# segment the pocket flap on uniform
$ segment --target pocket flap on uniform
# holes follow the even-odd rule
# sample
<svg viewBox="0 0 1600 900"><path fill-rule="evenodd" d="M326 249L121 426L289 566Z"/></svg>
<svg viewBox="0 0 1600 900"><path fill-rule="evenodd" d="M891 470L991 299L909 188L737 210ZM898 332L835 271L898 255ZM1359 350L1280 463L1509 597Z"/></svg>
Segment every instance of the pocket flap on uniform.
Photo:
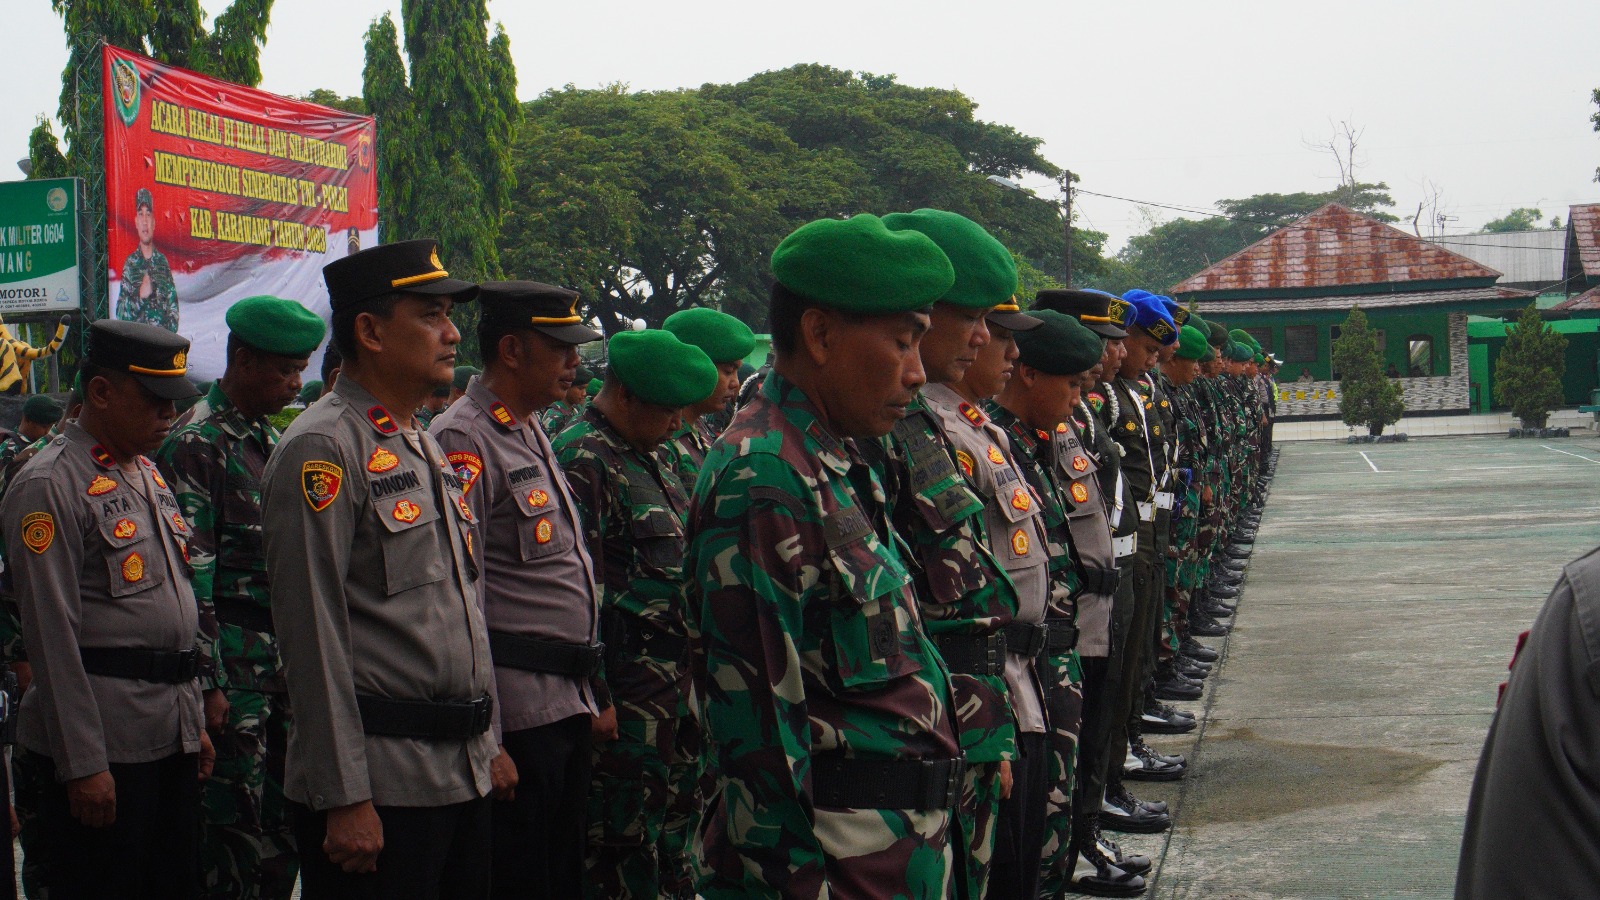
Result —
<svg viewBox="0 0 1600 900"><path fill-rule="evenodd" d="M440 517L436 503L423 491L412 491L398 496L390 496L372 501L379 518L389 532L395 533L422 526L435 521Z"/></svg>
<svg viewBox="0 0 1600 900"><path fill-rule="evenodd" d="M665 537L681 537L684 531L677 519L667 510L654 507L641 516L635 516L632 520L630 527L632 535L637 539L643 539Z"/></svg>
<svg viewBox="0 0 1600 900"><path fill-rule="evenodd" d="M149 518L141 513L130 513L122 515L111 515L100 522L99 529L103 538L109 546L119 549L127 547L154 534Z"/></svg>

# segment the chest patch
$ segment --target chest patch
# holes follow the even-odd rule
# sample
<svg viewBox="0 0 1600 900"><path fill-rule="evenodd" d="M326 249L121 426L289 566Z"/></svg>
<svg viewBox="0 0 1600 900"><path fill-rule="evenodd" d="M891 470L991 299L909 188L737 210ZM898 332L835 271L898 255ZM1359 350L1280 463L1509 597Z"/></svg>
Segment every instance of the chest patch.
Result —
<svg viewBox="0 0 1600 900"><path fill-rule="evenodd" d="M103 475L96 475L87 487L86 492L89 496L100 496L116 489L118 485L117 482Z"/></svg>
<svg viewBox="0 0 1600 900"><path fill-rule="evenodd" d="M1076 503L1084 503L1088 501L1089 497L1089 493L1087 487L1080 483L1074 483L1071 488L1071 496Z"/></svg>
<svg viewBox="0 0 1600 900"><path fill-rule="evenodd" d="M999 465L1005 463L1005 457L996 445L990 445L987 451L988 459L994 464Z"/></svg>
<svg viewBox="0 0 1600 900"><path fill-rule="evenodd" d="M136 552L125 558L121 566L121 574L125 581L131 583L142 580L145 572L145 563L141 555Z"/></svg>
<svg viewBox="0 0 1600 900"><path fill-rule="evenodd" d="M1018 556L1025 556L1028 554L1030 547L1029 537L1023 529L1018 529L1013 534L1011 540L1011 546L1014 553Z"/></svg>
<svg viewBox="0 0 1600 900"><path fill-rule="evenodd" d="M1032 499L1027 489L1022 487L1017 487L1013 492L1011 498L1011 505L1017 510L1026 512L1032 508Z"/></svg>
<svg viewBox="0 0 1600 900"><path fill-rule="evenodd" d="M420 506L408 499L402 499L396 503L392 512L393 519L407 523L413 522L421 515L422 511Z"/></svg>
<svg viewBox="0 0 1600 900"><path fill-rule="evenodd" d="M535 539L537 543L542 544L548 543L553 538L553 526L548 518L543 518L537 524L535 530Z"/></svg>
<svg viewBox="0 0 1600 900"><path fill-rule="evenodd" d="M1075 471L1082 472L1086 471L1088 467L1088 461L1083 455L1075 455L1072 461L1072 467Z"/></svg>
<svg viewBox="0 0 1600 900"><path fill-rule="evenodd" d="M375 449L369 458L367 465L368 472L379 473L390 471L399 465L399 459L397 455L379 446Z"/></svg>
<svg viewBox="0 0 1600 900"><path fill-rule="evenodd" d="M113 528L113 535L120 539L125 539L133 537L137 532L137 525L130 519L125 518L118 521Z"/></svg>
<svg viewBox="0 0 1600 900"><path fill-rule="evenodd" d="M528 496L528 501L531 506L537 508L546 506L549 501L549 496L547 492L539 489L533 489Z"/></svg>

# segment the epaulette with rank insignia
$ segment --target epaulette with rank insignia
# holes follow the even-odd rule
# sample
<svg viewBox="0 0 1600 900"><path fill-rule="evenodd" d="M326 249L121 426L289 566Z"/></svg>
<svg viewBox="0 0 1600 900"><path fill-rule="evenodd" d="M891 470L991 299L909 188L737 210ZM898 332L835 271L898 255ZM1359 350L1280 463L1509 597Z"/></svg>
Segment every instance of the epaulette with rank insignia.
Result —
<svg viewBox="0 0 1600 900"><path fill-rule="evenodd" d="M975 407L968 403L962 402L958 408L960 413L964 417L975 427L980 427L986 423L987 419L983 413Z"/></svg>
<svg viewBox="0 0 1600 900"><path fill-rule="evenodd" d="M109 470L115 467L115 461L108 451L100 445L96 443L90 450L91 455L95 463L104 469Z"/></svg>
<svg viewBox="0 0 1600 900"><path fill-rule="evenodd" d="M398 427L386 409L380 405L370 407L366 414L373 427L381 433L386 435L393 434L398 431Z"/></svg>
<svg viewBox="0 0 1600 900"><path fill-rule="evenodd" d="M509 428L514 424L515 418L506 406L498 401L494 401L490 407L490 412L495 421L501 425Z"/></svg>

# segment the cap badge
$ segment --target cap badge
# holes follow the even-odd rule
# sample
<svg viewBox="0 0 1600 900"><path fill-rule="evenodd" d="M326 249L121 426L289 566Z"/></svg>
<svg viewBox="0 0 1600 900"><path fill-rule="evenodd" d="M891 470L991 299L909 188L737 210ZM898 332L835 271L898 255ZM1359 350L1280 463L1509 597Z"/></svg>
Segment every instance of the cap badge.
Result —
<svg viewBox="0 0 1600 900"><path fill-rule="evenodd" d="M399 458L393 453L379 446L374 450L369 459L367 466L368 471L374 473L380 473L392 470L399 464Z"/></svg>
<svg viewBox="0 0 1600 900"><path fill-rule="evenodd" d="M377 431L385 435L392 434L398 431L398 427L382 405L370 407L366 414L369 421Z"/></svg>
<svg viewBox="0 0 1600 900"><path fill-rule="evenodd" d="M1015 555L1020 556L1026 556L1030 548L1030 542L1027 534L1022 529L1018 529L1012 536L1011 541L1011 546Z"/></svg>
<svg viewBox="0 0 1600 900"><path fill-rule="evenodd" d="M129 555L121 564L121 574L125 581L131 583L140 581L144 578L145 570L145 564L141 555L136 552Z"/></svg>
<svg viewBox="0 0 1600 900"><path fill-rule="evenodd" d="M465 494L470 492L481 474L483 467L482 459L471 453L463 451L455 451L447 454L447 459L462 484L462 492Z"/></svg>
<svg viewBox="0 0 1600 900"><path fill-rule="evenodd" d="M437 252L437 247L434 247L430 252L429 263L437 270L442 270L443 268Z"/></svg>
<svg viewBox="0 0 1600 900"><path fill-rule="evenodd" d="M1087 487L1081 483L1074 483L1071 488L1071 494L1074 501L1078 503L1084 503L1088 501L1089 497L1089 493Z"/></svg>
<svg viewBox="0 0 1600 900"><path fill-rule="evenodd" d="M402 499L395 504L392 514L396 520L407 523L413 522L422 514L422 509L415 503L408 499Z"/></svg>
<svg viewBox="0 0 1600 900"><path fill-rule="evenodd" d="M55 529L53 515L45 512L32 512L23 517L21 534L24 545L35 554L42 554L52 545Z"/></svg>
<svg viewBox="0 0 1600 900"><path fill-rule="evenodd" d="M119 483L103 475L96 475L87 487L86 492L89 496L99 496L116 489Z"/></svg>
<svg viewBox="0 0 1600 900"><path fill-rule="evenodd" d="M328 507L338 495L342 484L342 468L330 462L310 459L302 464L302 487L308 503L314 511L320 512Z"/></svg>
<svg viewBox="0 0 1600 900"><path fill-rule="evenodd" d="M175 369L186 369L186 351L180 351L174 355L171 366Z"/></svg>

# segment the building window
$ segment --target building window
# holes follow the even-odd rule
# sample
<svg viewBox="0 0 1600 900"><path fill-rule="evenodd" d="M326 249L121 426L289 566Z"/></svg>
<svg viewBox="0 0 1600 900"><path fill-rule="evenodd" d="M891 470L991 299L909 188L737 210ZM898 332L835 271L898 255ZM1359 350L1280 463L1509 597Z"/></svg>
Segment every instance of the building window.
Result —
<svg viewBox="0 0 1600 900"><path fill-rule="evenodd" d="M1269 326L1242 329L1248 334L1255 339L1262 349L1264 353L1268 353L1272 352L1272 330Z"/></svg>
<svg viewBox="0 0 1600 900"><path fill-rule="evenodd" d="M1317 361L1317 330L1315 326L1303 325L1285 326L1285 363L1305 363Z"/></svg>
<svg viewBox="0 0 1600 900"><path fill-rule="evenodd" d="M1406 373L1408 377L1430 377L1434 375L1434 362L1433 339L1430 335L1422 334L1414 334L1408 338L1408 369Z"/></svg>

